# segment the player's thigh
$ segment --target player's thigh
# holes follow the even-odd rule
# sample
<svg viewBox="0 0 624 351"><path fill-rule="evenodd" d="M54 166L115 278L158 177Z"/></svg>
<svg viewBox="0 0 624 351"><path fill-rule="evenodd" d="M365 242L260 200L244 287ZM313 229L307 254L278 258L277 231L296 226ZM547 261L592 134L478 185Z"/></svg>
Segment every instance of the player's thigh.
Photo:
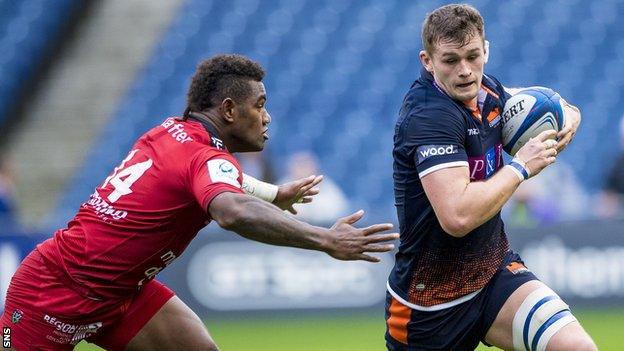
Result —
<svg viewBox="0 0 624 351"><path fill-rule="evenodd" d="M548 351L562 350L596 350L596 346L589 336L565 308L567 306L553 293L545 293L541 295L535 291L550 291L545 284L537 280L533 280L523 284L507 299L487 333L485 339L488 343L506 350L527 349L532 350L541 348L533 345L545 346ZM514 347L514 336L530 347Z"/></svg>
<svg viewBox="0 0 624 351"><path fill-rule="evenodd" d="M126 350L132 351L137 350L211 350L209 351L218 350L203 322L185 303L176 296L174 296L162 307L127 345Z"/></svg>

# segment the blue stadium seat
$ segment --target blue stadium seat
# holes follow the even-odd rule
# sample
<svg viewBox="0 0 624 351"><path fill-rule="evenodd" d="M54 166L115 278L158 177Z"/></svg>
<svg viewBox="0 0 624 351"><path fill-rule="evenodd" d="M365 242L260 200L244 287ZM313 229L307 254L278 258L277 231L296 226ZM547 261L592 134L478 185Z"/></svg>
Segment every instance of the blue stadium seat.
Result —
<svg viewBox="0 0 624 351"><path fill-rule="evenodd" d="M58 40L58 34L71 13L81 3L76 0L33 0L11 1L0 1L0 53L0 66L2 71L0 85L0 128L1 128L9 111L13 106L16 97L33 76L42 62L41 57L46 56L50 49L50 44Z"/></svg>

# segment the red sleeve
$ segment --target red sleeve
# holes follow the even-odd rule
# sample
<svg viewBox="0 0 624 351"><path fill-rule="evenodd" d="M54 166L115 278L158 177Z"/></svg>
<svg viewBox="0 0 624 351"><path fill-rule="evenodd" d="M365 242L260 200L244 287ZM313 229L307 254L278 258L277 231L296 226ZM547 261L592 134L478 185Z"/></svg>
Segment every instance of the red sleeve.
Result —
<svg viewBox="0 0 624 351"><path fill-rule="evenodd" d="M192 194L203 209L207 209L211 201L219 194L225 192L230 192L243 193L242 186L242 180L243 174L239 164L231 154L219 150L207 149L199 152L193 157L190 167L190 184Z"/></svg>

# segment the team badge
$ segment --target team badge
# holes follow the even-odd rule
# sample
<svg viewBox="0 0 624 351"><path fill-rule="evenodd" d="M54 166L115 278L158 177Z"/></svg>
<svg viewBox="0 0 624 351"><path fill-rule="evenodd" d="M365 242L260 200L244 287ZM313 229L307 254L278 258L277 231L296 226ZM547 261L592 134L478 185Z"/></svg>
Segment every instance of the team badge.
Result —
<svg viewBox="0 0 624 351"><path fill-rule="evenodd" d="M23 315L23 312L20 310L14 310L12 316L12 320L13 324L17 324L21 319Z"/></svg>

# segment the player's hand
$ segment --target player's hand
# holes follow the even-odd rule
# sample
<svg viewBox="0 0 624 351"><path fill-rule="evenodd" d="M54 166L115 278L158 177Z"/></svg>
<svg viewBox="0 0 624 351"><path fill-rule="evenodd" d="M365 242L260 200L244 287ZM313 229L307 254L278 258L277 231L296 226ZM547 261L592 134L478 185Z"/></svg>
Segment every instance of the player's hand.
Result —
<svg viewBox="0 0 624 351"><path fill-rule="evenodd" d="M310 175L311 176L280 185L278 188L278 192L273 203L281 209L289 211L293 214L297 214L297 212L293 206L296 203L308 203L312 201L314 196L318 194L319 190L316 186L323 180L323 176Z"/></svg>
<svg viewBox="0 0 624 351"><path fill-rule="evenodd" d="M537 174L546 167L556 161L556 156L558 153L556 148L558 144L554 139L556 135L556 130L547 130L542 132L534 138L532 138L524 145L519 149L515 156L517 158L525 163L525 167L531 177Z"/></svg>
<svg viewBox="0 0 624 351"><path fill-rule="evenodd" d="M400 238L398 233L379 233L390 229L394 226L389 223L372 225L364 228L357 228L352 225L364 216L364 211L360 210L348 216L338 219L336 223L332 226L330 230L333 235L326 251L331 257L341 260L362 260L372 262L380 262L379 258L366 254L372 252L386 252L393 249L394 245L388 242Z"/></svg>
<svg viewBox="0 0 624 351"><path fill-rule="evenodd" d="M558 143L556 148L559 153L571 142L574 137L579 126L581 121L581 115L580 111L577 107L570 104L562 98L561 98L565 118L564 127L557 135Z"/></svg>

